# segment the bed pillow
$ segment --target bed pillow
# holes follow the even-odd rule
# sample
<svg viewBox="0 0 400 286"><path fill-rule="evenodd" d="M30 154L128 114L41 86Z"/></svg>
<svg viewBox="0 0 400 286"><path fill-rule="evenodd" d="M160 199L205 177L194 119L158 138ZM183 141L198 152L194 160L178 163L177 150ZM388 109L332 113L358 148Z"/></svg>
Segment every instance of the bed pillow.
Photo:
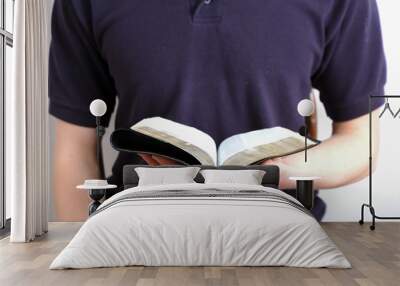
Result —
<svg viewBox="0 0 400 286"><path fill-rule="evenodd" d="M149 168L143 167L134 168L139 178L138 186L142 186L155 185L176 184L195 183L194 179L198 173L200 169L199 167L190 167L168 168L155 168L153 167Z"/></svg>
<svg viewBox="0 0 400 286"><path fill-rule="evenodd" d="M211 183L222 183L256 185L261 185L264 176L266 172L262 170L229 170L209 169L205 169L200 172L203 177L206 184Z"/></svg>

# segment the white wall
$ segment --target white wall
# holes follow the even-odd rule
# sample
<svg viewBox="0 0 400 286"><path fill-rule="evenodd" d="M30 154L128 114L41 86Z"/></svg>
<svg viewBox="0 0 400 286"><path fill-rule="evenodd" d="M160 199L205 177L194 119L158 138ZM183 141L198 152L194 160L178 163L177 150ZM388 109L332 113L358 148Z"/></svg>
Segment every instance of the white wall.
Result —
<svg viewBox="0 0 400 286"><path fill-rule="evenodd" d="M400 162L400 119L390 119L387 117L382 117L381 122L381 141L379 163L376 171L373 176L373 202L377 214L381 216L400 216L400 170L399 166ZM384 42L388 67L388 80L386 88L386 94L396 94L400 95L400 38L399 34L400 20L399 14L400 8L400 2L391 0L378 0L381 18ZM368 202L368 178L362 181L342 188L321 191L321 197L327 202L328 206L327 213L325 217L325 221L357 221L360 216L360 207L363 202ZM319 106L318 111L320 111L319 120L320 125L318 130L323 137L329 136L331 131L329 118L320 113L324 113L322 106ZM390 101L392 107L397 111L400 107L400 99ZM371 219L367 209L367 219ZM366 150L366 156L368 156L368 150Z"/></svg>
<svg viewBox="0 0 400 286"><path fill-rule="evenodd" d="M379 164L376 172L373 177L374 198L377 214L384 216L400 215L400 169L398 166L400 162L400 133L396 131L400 129L400 118L395 120L385 119L381 119L382 131L381 146ZM400 2L392 0L378 0L380 10L385 47L388 65L388 83L386 89L387 93L400 94L400 38L398 35L400 24L400 18L398 13L400 10ZM363 202L367 202L368 198L368 179L362 181L345 187L332 190L324 190L320 192L322 198L327 202L328 206L327 213L325 217L325 221L358 221L360 214L360 207ZM320 139L328 137L331 132L330 121L326 116L325 112L321 104L318 107L318 117ZM110 174L112 163L116 157L116 153L108 143L110 133L113 131L109 128L104 139L103 146L105 154L105 158L106 174ZM391 101L396 109L400 108L400 98L397 103L395 100ZM113 118L109 126L114 125ZM366 156L368 156L368 150L366 150ZM367 213L367 219L369 219L368 211Z"/></svg>

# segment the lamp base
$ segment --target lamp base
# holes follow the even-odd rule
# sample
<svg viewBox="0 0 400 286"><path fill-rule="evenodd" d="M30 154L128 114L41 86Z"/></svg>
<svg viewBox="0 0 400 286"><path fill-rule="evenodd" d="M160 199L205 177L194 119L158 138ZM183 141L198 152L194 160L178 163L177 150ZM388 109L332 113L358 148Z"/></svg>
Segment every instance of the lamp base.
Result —
<svg viewBox="0 0 400 286"><path fill-rule="evenodd" d="M296 183L296 198L309 210L313 209L314 204L314 200L313 181L311 180L297 180Z"/></svg>
<svg viewBox="0 0 400 286"><path fill-rule="evenodd" d="M316 180L320 179L320 177L289 177L290 180L296 181L296 199L302 203L304 207L311 211L314 206L314 202L315 194L313 188L313 182Z"/></svg>
<svg viewBox="0 0 400 286"><path fill-rule="evenodd" d="M89 215L90 215L95 212L100 205L101 204L100 200L104 197L105 193L105 189L90 189L89 192L89 197L94 201L92 202L91 202L88 209Z"/></svg>

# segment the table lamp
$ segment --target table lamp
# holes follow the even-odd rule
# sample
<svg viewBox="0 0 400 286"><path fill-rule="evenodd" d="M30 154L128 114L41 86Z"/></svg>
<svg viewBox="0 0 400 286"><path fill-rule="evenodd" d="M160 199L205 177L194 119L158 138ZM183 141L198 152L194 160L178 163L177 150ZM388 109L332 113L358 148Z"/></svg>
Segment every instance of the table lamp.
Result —
<svg viewBox="0 0 400 286"><path fill-rule="evenodd" d="M307 143L309 130L308 129L308 122L315 109L314 104L310 99L302 99L298 104L297 108L298 112L304 119L305 124L300 129L299 133L303 136L305 137L305 162L307 162L307 150L308 148Z"/></svg>
<svg viewBox="0 0 400 286"><path fill-rule="evenodd" d="M106 190L110 189L114 189L118 186L108 184L107 180L105 179L105 175L102 154L101 141L102 137L105 133L105 127L101 125L101 117L106 113L107 109L106 103L102 100L98 99L92 101L89 107L91 113L96 119L96 149L97 161L100 171L100 175L101 179L93 179L85 180L84 184L77 186L78 190L79 189L87 190L92 201L89 206L89 215L93 214L101 204L100 200L101 201L106 194Z"/></svg>
<svg viewBox="0 0 400 286"><path fill-rule="evenodd" d="M101 117L105 114L107 110L107 106L105 102L100 99L96 99L91 102L91 103L89 108L92 115L95 116L96 120L96 153L98 165L99 166L101 179L105 179L105 175L104 168L102 154L101 140L105 133L105 129L106 128L101 125Z"/></svg>
<svg viewBox="0 0 400 286"><path fill-rule="evenodd" d="M296 197L306 208L310 210L313 208L314 198L313 182L318 179L321 179L318 177L289 177L290 180L296 181ZM311 100L307 99L302 99L299 103L297 107L298 113L304 118L305 124L300 128L299 133L305 137L305 163L307 163L307 150L308 148L307 143L309 130L307 125L311 115L313 114L315 109L314 104Z"/></svg>

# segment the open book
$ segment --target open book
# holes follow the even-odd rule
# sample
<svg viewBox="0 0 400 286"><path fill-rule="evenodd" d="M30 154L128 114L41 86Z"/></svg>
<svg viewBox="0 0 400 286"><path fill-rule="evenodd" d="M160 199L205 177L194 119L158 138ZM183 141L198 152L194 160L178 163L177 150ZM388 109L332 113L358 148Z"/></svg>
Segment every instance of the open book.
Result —
<svg viewBox="0 0 400 286"><path fill-rule="evenodd" d="M243 166L255 164L263 160L279 157L305 150L305 138L297 133L285 128L277 127L253 131L232 136L226 139L217 147L215 141L207 134L195 128L159 117L154 117L141 120L129 129L119 129L114 131L110 138L112 146L119 151L123 151L158 155L173 159L181 163L191 165L241 165ZM308 147L313 147L320 142L308 139L307 140Z"/></svg>

